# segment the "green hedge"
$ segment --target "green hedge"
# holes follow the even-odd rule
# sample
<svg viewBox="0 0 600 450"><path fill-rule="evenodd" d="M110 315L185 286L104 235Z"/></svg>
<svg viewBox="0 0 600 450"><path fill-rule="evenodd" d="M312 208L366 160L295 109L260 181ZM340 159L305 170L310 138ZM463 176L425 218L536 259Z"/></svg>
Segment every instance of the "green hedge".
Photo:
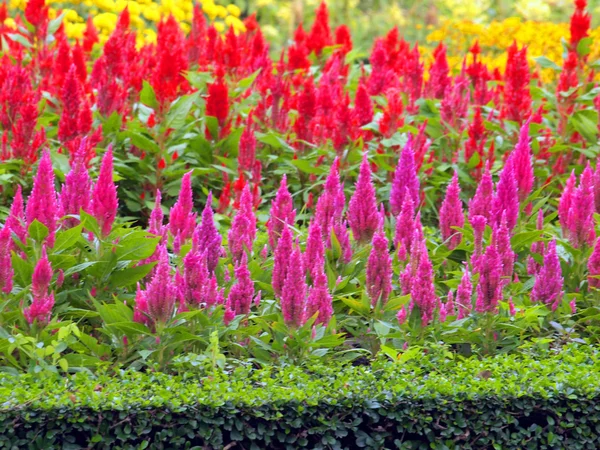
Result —
<svg viewBox="0 0 600 450"><path fill-rule="evenodd" d="M0 448L24 449L135 448L259 449L336 448L406 448L467 449L471 448L516 449L597 449L600 441L600 352L590 347L569 347L557 354L500 356L487 359L452 360L445 354L433 356L407 352L399 362L377 362L367 367L292 367L263 369L237 368L228 373L170 375L158 373L124 372L114 376L79 373L66 378L50 375L0 378Z"/></svg>

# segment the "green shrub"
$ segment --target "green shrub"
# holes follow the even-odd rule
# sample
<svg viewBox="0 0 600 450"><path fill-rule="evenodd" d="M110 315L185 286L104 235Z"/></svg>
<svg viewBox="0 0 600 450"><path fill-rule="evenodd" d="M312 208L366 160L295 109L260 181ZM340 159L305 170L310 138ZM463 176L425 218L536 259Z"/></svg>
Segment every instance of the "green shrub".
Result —
<svg viewBox="0 0 600 450"><path fill-rule="evenodd" d="M112 377L105 375L92 376L82 372L67 378L52 376L41 379L31 375L0 378L0 448L70 449L83 448L206 448L285 449L308 448L448 448L541 449L545 448L594 449L600 440L600 354L597 349L568 347L559 353L502 355L482 360L475 359L453 360L447 354L425 355L407 352L397 362L377 361L372 366L340 367L322 366L257 369L240 367L228 372L182 371L183 376L128 371Z"/></svg>

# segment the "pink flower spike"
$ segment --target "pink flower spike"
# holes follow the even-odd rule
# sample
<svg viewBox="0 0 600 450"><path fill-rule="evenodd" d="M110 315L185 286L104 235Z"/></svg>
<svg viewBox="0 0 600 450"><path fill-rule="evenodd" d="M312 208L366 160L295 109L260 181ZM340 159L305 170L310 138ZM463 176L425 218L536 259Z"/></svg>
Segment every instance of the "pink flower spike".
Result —
<svg viewBox="0 0 600 450"><path fill-rule="evenodd" d="M92 182L85 164L85 156L78 152L72 163L73 163L72 170L65 176L65 183L62 188L60 195L60 200L62 211L62 215L79 215L81 210L89 213L91 201L91 196ZM67 227L75 227L80 221L74 218L67 218L64 222Z"/></svg>
<svg viewBox="0 0 600 450"><path fill-rule="evenodd" d="M232 221L231 227L228 234L228 238L229 248L234 262L239 263L246 251L251 253L256 234L256 218L253 209L252 195L248 184L246 184L241 196L240 207Z"/></svg>
<svg viewBox="0 0 600 450"><path fill-rule="evenodd" d="M98 179L93 189L92 200L92 213L96 219L101 229L102 236L105 237L109 235L112 229L112 226L116 217L118 205L117 192L117 187L113 181L113 163L112 146L109 147L103 157L99 174Z"/></svg>
<svg viewBox="0 0 600 450"><path fill-rule="evenodd" d="M313 285L310 289L307 301L306 319L310 318L316 313L318 313L315 323L327 326L333 314L332 298L328 288L327 278L322 267L320 271L314 278Z"/></svg>
<svg viewBox="0 0 600 450"><path fill-rule="evenodd" d="M521 128L518 142L510 157L513 161L514 174L517 182L519 200L521 203L525 201L532 192L534 181L534 173L532 163L532 157L531 146L529 140L529 120L524 122Z"/></svg>
<svg viewBox="0 0 600 450"><path fill-rule="evenodd" d="M227 302L229 306L236 315L247 315L250 311L251 306L254 295L254 286L248 266L246 254L243 254L240 262L235 269L235 277L236 281L230 290Z"/></svg>
<svg viewBox="0 0 600 450"><path fill-rule="evenodd" d="M588 283L590 287L600 288L600 239L598 239L595 245L592 253L588 261Z"/></svg>
<svg viewBox="0 0 600 450"><path fill-rule="evenodd" d="M283 229L274 254L274 262L272 274L272 286L276 297L280 297L283 289L289 268L291 253L292 255L293 237L290 228L286 225Z"/></svg>
<svg viewBox="0 0 600 450"><path fill-rule="evenodd" d="M163 223L164 215L161 204L162 198L161 191L157 189L156 194L155 201L155 205L151 213L150 218L148 224L148 232L156 236L162 237L161 241L164 240L166 232L166 228Z"/></svg>
<svg viewBox="0 0 600 450"><path fill-rule="evenodd" d="M24 309L23 313L27 321L31 325L35 323L41 326L47 325L50 321L53 307L55 302L53 292L40 297L34 297L30 307Z"/></svg>
<svg viewBox="0 0 600 450"><path fill-rule="evenodd" d="M47 296L53 273L51 265L48 259L45 245L42 249L42 254L35 267L32 276L32 294L34 298L41 298Z"/></svg>
<svg viewBox="0 0 600 450"><path fill-rule="evenodd" d="M390 195L390 210L393 216L397 216L401 212L404 202L404 197L407 192L410 196L414 206L419 205L419 196L420 184L415 165L415 159L410 136L408 141L402 150L399 162L396 167L392 184Z"/></svg>
<svg viewBox="0 0 600 450"><path fill-rule="evenodd" d="M509 282L513 274L515 259L516 261L516 255L513 251L511 246L510 235L506 222L505 214L503 214L500 225L498 226L494 226L493 233L493 241L502 262L502 276L506 278L505 282Z"/></svg>
<svg viewBox="0 0 600 450"><path fill-rule="evenodd" d="M519 214L519 200L517 182L514 175L514 164L511 157L509 157L500 175L492 205L494 218L494 222L499 225L503 215L506 214L506 219L508 228L511 232L516 226Z"/></svg>
<svg viewBox="0 0 600 450"><path fill-rule="evenodd" d="M570 209L576 184L576 177L574 169L568 179L559 201L558 207L558 211L559 221L564 234L567 235L567 229L569 214Z"/></svg>
<svg viewBox="0 0 600 450"><path fill-rule="evenodd" d="M355 240L363 245L372 239L374 232L379 228L380 218L377 208L377 202L375 194L375 189L372 182L370 166L365 152L364 155L354 193L349 203L348 214L348 220Z"/></svg>
<svg viewBox="0 0 600 450"><path fill-rule="evenodd" d="M579 248L586 245L592 246L596 236L595 231L595 223L594 214L595 208L594 204L593 183L593 173L588 164L581 176L579 186L573 192L569 209L566 226L568 239L575 248Z"/></svg>
<svg viewBox="0 0 600 450"><path fill-rule="evenodd" d="M471 312L472 308L472 293L473 289L470 275L467 269L463 275L461 281L457 290L456 303L458 311L457 317L459 320L464 318Z"/></svg>
<svg viewBox="0 0 600 450"><path fill-rule="evenodd" d="M414 204L411 195L405 195L401 211L396 220L396 226L394 243L398 252L399 259L403 261L406 260L407 255L410 250L413 232L415 225L415 217Z"/></svg>
<svg viewBox="0 0 600 450"><path fill-rule="evenodd" d="M267 225L269 237L269 243L271 248L275 249L282 231L286 224L293 226L296 212L293 208L293 200L287 188L287 179L284 174L281 181L280 186L272 203L271 210L271 215Z"/></svg>
<svg viewBox="0 0 600 450"><path fill-rule="evenodd" d="M321 228L314 218L309 224L304 257L306 268L313 282L315 281L318 274L322 271L325 260L325 251L321 232Z"/></svg>
<svg viewBox="0 0 600 450"><path fill-rule="evenodd" d="M569 304L571 311L571 312L574 316L577 312L576 300L574 298Z"/></svg>
<svg viewBox="0 0 600 450"><path fill-rule="evenodd" d="M33 188L27 202L26 209L27 227L35 220L37 220L48 228L49 233L46 239L47 244L51 247L54 245L55 234L57 227L58 209L57 196L54 184L54 174L49 152L45 150L39 164L37 173L34 180Z"/></svg>
<svg viewBox="0 0 600 450"><path fill-rule="evenodd" d="M469 202L469 221L472 221L472 218L476 216L482 216L486 219L487 223L492 223L492 208L490 208L490 201L494 195L494 187L489 167L487 167L476 190L474 197Z"/></svg>
<svg viewBox="0 0 600 450"><path fill-rule="evenodd" d="M451 182L447 190L445 198L440 210L440 228L442 237L447 243L447 247L452 250L459 244L463 234L453 229L453 227L463 228L464 224L464 214L461 200L460 199L460 189L457 172L455 171Z"/></svg>
<svg viewBox="0 0 600 450"><path fill-rule="evenodd" d="M212 208L212 193L209 193L206 204L202 213L201 222L196 228L193 235L193 251L205 253L208 272L213 273L218 264L219 258L222 251L222 238L215 225L214 220L214 214Z"/></svg>
<svg viewBox="0 0 600 450"><path fill-rule="evenodd" d="M556 310L562 298L563 292L563 280L559 257L556 251L556 241L554 239L548 243L544 253L544 263L536 277L534 286L531 295L531 299L545 304L553 311Z"/></svg>
<svg viewBox="0 0 600 450"><path fill-rule="evenodd" d="M332 164L331 169L324 186L324 190L317 201L315 219L321 227L323 238L328 248L330 245L330 239L331 231L335 224L341 221L345 204L345 197L343 187L340 182L339 175L339 160L337 157Z"/></svg>
<svg viewBox="0 0 600 450"><path fill-rule="evenodd" d="M12 266L11 254L12 240L11 229L6 225L0 230L0 291L9 294L12 290L14 272Z"/></svg>
<svg viewBox="0 0 600 450"><path fill-rule="evenodd" d="M193 196L191 182L191 171L183 175L181 187L178 199L174 206L171 208L169 220L169 229L174 239L173 244L175 253L179 253L182 244L192 236L196 223L196 215L193 211Z"/></svg>
<svg viewBox="0 0 600 450"><path fill-rule="evenodd" d="M402 307L398 312L396 317L398 322L400 326L404 324L406 322L407 318L407 312L405 307Z"/></svg>
<svg viewBox="0 0 600 450"><path fill-rule="evenodd" d="M503 285L501 277L502 275L502 262L495 245L490 245L479 261L479 270L480 276L477 288L476 311L480 313L495 312L499 301L502 296L502 289Z"/></svg>
<svg viewBox="0 0 600 450"><path fill-rule="evenodd" d="M289 264L284 286L281 295L281 307L284 320L288 326L295 327L300 327L304 324L306 307L306 280L302 254L297 244L292 251L289 260Z"/></svg>
<svg viewBox="0 0 600 450"><path fill-rule="evenodd" d="M510 297L508 302L509 308L509 314L514 317L516 315L516 311L515 306L513 302L512 297Z"/></svg>
<svg viewBox="0 0 600 450"><path fill-rule="evenodd" d="M9 215L6 220L5 226L10 228L11 231L18 237L21 242L25 242L27 235L27 230L25 227L26 220L25 218L24 205L21 186L18 185L14 196Z"/></svg>
<svg viewBox="0 0 600 450"><path fill-rule="evenodd" d="M165 323L173 317L178 298L178 290L171 275L171 270L167 250L165 245L160 245L157 250L159 257L155 272L144 294L147 304L148 314L154 323Z"/></svg>
<svg viewBox="0 0 600 450"><path fill-rule="evenodd" d="M385 305L389 297L392 287L392 277L393 273L391 257L389 256L388 241L383 231L377 231L372 240L372 248L367 262L366 271L366 290L371 300L371 304L374 308L380 302L381 306Z"/></svg>

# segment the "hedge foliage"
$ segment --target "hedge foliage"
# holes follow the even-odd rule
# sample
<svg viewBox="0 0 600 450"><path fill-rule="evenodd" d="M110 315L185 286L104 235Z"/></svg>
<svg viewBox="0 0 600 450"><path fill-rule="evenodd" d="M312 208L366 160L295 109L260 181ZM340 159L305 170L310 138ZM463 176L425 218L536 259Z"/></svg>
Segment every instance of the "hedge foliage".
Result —
<svg viewBox="0 0 600 450"><path fill-rule="evenodd" d="M600 439L600 353L597 349L568 347L558 353L502 355L482 360L474 359L455 360L445 351L424 355L410 349L396 361L379 361L370 366L322 366L256 369L241 366L228 372L183 369L179 375L125 371L115 376L79 373L68 378L24 375L0 378L0 448L70 449L89 448L135 449L140 448L251 449L341 448L466 449L472 448L517 449L595 449Z"/></svg>

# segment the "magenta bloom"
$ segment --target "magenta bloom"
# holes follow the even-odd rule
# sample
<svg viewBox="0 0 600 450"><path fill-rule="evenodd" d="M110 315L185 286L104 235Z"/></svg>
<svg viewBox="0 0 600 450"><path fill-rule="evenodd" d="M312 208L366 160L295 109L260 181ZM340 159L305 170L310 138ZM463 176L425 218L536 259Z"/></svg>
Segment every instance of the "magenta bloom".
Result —
<svg viewBox="0 0 600 450"><path fill-rule="evenodd" d="M332 229L336 223L341 222L343 212L345 205L345 197L343 187L340 183L339 176L339 159L336 158L331 166L331 170L327 178L324 186L324 190L317 201L315 219L321 227L322 234L328 248L331 246L330 235Z"/></svg>
<svg viewBox="0 0 600 450"><path fill-rule="evenodd" d="M156 191L155 205L151 213L148 224L148 232L156 236L162 237L161 241L164 240L166 233L166 228L163 223L164 215L161 203L162 199L161 190Z"/></svg>
<svg viewBox="0 0 600 450"><path fill-rule="evenodd" d="M473 289L472 285L471 278L467 267L462 277L461 281L457 290L456 299L456 304L458 312L457 318L460 320L468 315L472 309L472 295Z"/></svg>
<svg viewBox="0 0 600 450"><path fill-rule="evenodd" d="M572 201L576 184L576 178L575 171L573 170L563 190L558 206L558 211L559 221L564 235L567 235L568 225L569 212L571 208Z"/></svg>
<svg viewBox="0 0 600 450"><path fill-rule="evenodd" d="M529 139L529 120L522 125L518 142L510 156L516 180L517 181L518 195L520 202L524 202L531 193L533 188L534 180L534 173L532 163L532 154Z"/></svg>
<svg viewBox="0 0 600 450"><path fill-rule="evenodd" d="M493 200L492 209L493 207L494 222L499 225L503 215L506 214L507 225L510 231L514 229L517 223L519 212L519 200L517 184L514 174L514 166L511 158L508 158L504 168L501 173Z"/></svg>
<svg viewBox="0 0 600 450"><path fill-rule="evenodd" d="M271 215L267 225L269 237L269 243L271 248L275 249L282 231L286 224L293 225L295 220L295 215L296 213L293 207L293 200L287 188L287 179L285 175L282 178L280 185L275 198L272 202Z"/></svg>
<svg viewBox="0 0 600 450"><path fill-rule="evenodd" d="M458 181L458 174L454 172L453 178L447 190L445 198L440 210L440 227L442 238L446 241L449 249L454 249L460 242L462 238L462 234L451 227L457 227L462 228L464 225L464 214L460 197L460 187Z"/></svg>
<svg viewBox="0 0 600 450"><path fill-rule="evenodd" d="M600 213L600 162L597 162L596 169L594 173L594 190L595 208L597 213ZM597 101L600 102L600 97L597 97Z"/></svg>
<svg viewBox="0 0 600 450"><path fill-rule="evenodd" d="M241 135L239 143L238 160L239 167L243 170L250 171L253 169L256 158L256 147L257 143L256 138L251 126L247 125L244 129Z"/></svg>
<svg viewBox="0 0 600 450"><path fill-rule="evenodd" d="M232 311L234 311L236 315L244 315L249 314L254 294L254 287L248 267L246 254L243 254L240 262L235 269L235 277L236 281L229 293L227 301Z"/></svg>
<svg viewBox="0 0 600 450"><path fill-rule="evenodd" d="M215 225L214 220L214 214L211 206L212 202L212 193L209 193L206 204L202 213L201 222L196 228L193 235L193 251L205 253L208 272L213 273L218 263L220 254L222 253L222 238Z"/></svg>
<svg viewBox="0 0 600 450"><path fill-rule="evenodd" d="M393 216L397 216L401 212L404 202L404 198L407 191L410 196L414 206L419 205L419 194L420 184L415 165L415 158L411 138L409 138L401 153L400 159L396 167L390 195L390 210Z"/></svg>
<svg viewBox="0 0 600 450"><path fill-rule="evenodd" d="M544 303L555 312L562 298L563 280L560 261L556 252L556 241L552 240L547 245L544 255L544 263L536 277L534 286L531 295L532 300Z"/></svg>
<svg viewBox="0 0 600 450"><path fill-rule="evenodd" d="M30 307L24 309L23 313L28 323L31 325L35 322L42 326L48 324L51 318L52 310L55 302L53 292L40 297L34 297Z"/></svg>
<svg viewBox="0 0 600 450"><path fill-rule="evenodd" d="M480 276L477 288L476 311L480 313L491 312L495 312L499 301L502 296L502 261L495 245L490 245L479 261L478 267Z"/></svg>
<svg viewBox="0 0 600 450"><path fill-rule="evenodd" d="M595 209L593 187L593 173L588 163L588 165L581 175L579 186L573 191L566 223L567 237L575 249L585 245L592 246L595 239L595 221L593 216Z"/></svg>
<svg viewBox="0 0 600 450"><path fill-rule="evenodd" d="M62 211L62 215L79 215L81 210L89 213L91 201L91 196L92 182L90 177L83 156L78 154L74 159L72 168L65 178L65 183L62 187L60 195L60 200ZM67 218L64 222L67 227L75 227L80 221L74 218Z"/></svg>
<svg viewBox="0 0 600 450"><path fill-rule="evenodd" d="M158 247L159 260L154 274L144 293L148 308L148 314L154 323L165 323L172 318L178 298L178 291L170 272L169 258L165 244Z"/></svg>
<svg viewBox="0 0 600 450"><path fill-rule="evenodd" d="M588 261L588 283L590 287L600 288L600 238L596 243L594 247L593 251Z"/></svg>
<svg viewBox="0 0 600 450"><path fill-rule="evenodd" d="M366 153L364 153L360 171L356 185L355 191L349 203L348 216L348 221L355 240L362 244L369 242L378 228L380 223L380 217L378 213L375 191L371 178L371 172Z"/></svg>
<svg viewBox="0 0 600 450"><path fill-rule="evenodd" d="M322 271L325 260L325 251L321 232L321 228L314 218L309 224L304 257L305 261L305 266L313 282L314 283L318 274Z"/></svg>
<svg viewBox="0 0 600 450"><path fill-rule="evenodd" d="M27 235L27 230L25 227L26 220L25 218L24 205L21 186L18 184L11 206L9 215L6 220L5 226L9 228L22 242L25 242Z"/></svg>
<svg viewBox="0 0 600 450"><path fill-rule="evenodd" d="M474 197L469 202L469 221L472 221L473 216L482 216L486 219L487 223L492 223L492 208L490 207L491 200L494 196L494 187L491 175L488 167L485 171L477 188Z"/></svg>
<svg viewBox="0 0 600 450"><path fill-rule="evenodd" d="M228 234L228 238L229 248L234 262L239 263L246 251L251 253L256 234L256 218L253 211L252 195L247 183L241 195L240 207L232 221L231 227Z"/></svg>
<svg viewBox="0 0 600 450"><path fill-rule="evenodd" d="M486 224L486 220L484 216L478 215L469 218L473 229L474 235L474 252L472 258L474 267L477 272L478 259L482 256L483 250L483 235L485 230Z"/></svg>
<svg viewBox="0 0 600 450"><path fill-rule="evenodd" d="M53 273L51 265L48 259L45 246L42 249L42 255L35 267L32 276L32 294L34 298L41 298L47 296Z"/></svg>
<svg viewBox="0 0 600 450"><path fill-rule="evenodd" d="M10 229L6 224L0 231L0 291L8 294L12 291L14 271L13 272L11 257L12 238Z"/></svg>
<svg viewBox="0 0 600 450"><path fill-rule="evenodd" d="M153 326L152 325L152 321L149 316L148 309L148 305L146 300L145 293L141 289L138 282L137 288L133 318L135 322L144 324L149 327Z"/></svg>
<svg viewBox="0 0 600 450"><path fill-rule="evenodd" d="M33 188L27 202L26 209L27 227L35 220L37 220L48 228L49 233L46 241L51 248L54 244L55 234L57 227L57 219L58 211L57 196L54 183L54 174L49 152L45 150L38 166L38 170L34 180Z"/></svg>
<svg viewBox="0 0 600 450"><path fill-rule="evenodd" d="M196 223L196 215L193 211L193 196L191 182L191 176L192 172L190 171L183 176L182 181L181 188L178 199L174 206L171 208L169 220L169 229L174 239L173 244L175 252L179 253L182 244L192 236Z"/></svg>
<svg viewBox="0 0 600 450"><path fill-rule="evenodd" d="M184 257L183 264L183 286L179 287L183 289L184 300L187 305L191 305L198 306L206 303L205 294L205 290L208 285L209 277L209 273L206 260L206 255L207 254L191 251Z"/></svg>
<svg viewBox="0 0 600 450"><path fill-rule="evenodd" d="M394 243L398 251L398 258L403 261L406 260L407 255L410 250L412 237L415 225L415 217L414 204L411 195L405 195L401 211L396 220L396 225Z"/></svg>
<svg viewBox="0 0 600 450"><path fill-rule="evenodd" d="M502 262L502 275L509 280L512 277L516 255L512 250L510 238L510 232L507 227L505 214L503 214L501 222L499 226L494 226L493 233L493 241Z"/></svg>
<svg viewBox="0 0 600 450"><path fill-rule="evenodd" d="M537 274L541 266L530 254L527 261L527 272L529 275L533 275ZM544 257L544 243L541 241L535 241L531 246L530 250L531 254L538 254ZM544 224L544 219L543 210L540 208L538 211L536 226L536 230L543 230Z"/></svg>
<svg viewBox="0 0 600 450"><path fill-rule="evenodd" d="M298 246L295 246L290 255L288 269L281 295L281 308L285 323L289 326L294 327L299 327L303 325L305 320L306 302L306 292L307 288L306 283L305 271L302 254Z"/></svg>
<svg viewBox="0 0 600 450"><path fill-rule="evenodd" d="M379 302L383 306L387 301L392 288L392 262L389 254L388 241L383 231L377 231L373 237L372 242L372 248L366 266L366 289L373 307Z"/></svg>
<svg viewBox="0 0 600 450"><path fill-rule="evenodd" d="M428 255L425 245L422 241L419 245L422 247L415 276L412 281L410 290L412 306L417 306L421 315L423 326L429 324L434 317L434 313L438 300L435 294L433 267Z"/></svg>
<svg viewBox="0 0 600 450"><path fill-rule="evenodd" d="M328 288L327 278L322 267L320 271L314 278L313 285L310 289L308 294L306 315L307 319L318 313L315 323L327 326L333 314L332 298Z"/></svg>
<svg viewBox="0 0 600 450"><path fill-rule="evenodd" d="M98 179L93 189L92 200L92 214L96 219L101 229L102 236L105 237L110 234L117 212L118 205L117 188L113 181L113 161L112 148L110 145L103 157L99 174Z"/></svg>
<svg viewBox="0 0 600 450"><path fill-rule="evenodd" d="M292 233L288 225L283 230L274 254L274 262L272 274L272 285L274 292L277 297L281 296L289 268L291 253L292 255L293 239Z"/></svg>
<svg viewBox="0 0 600 450"><path fill-rule="evenodd" d="M336 237L340 245L341 251L340 260L345 264L349 263L352 257L352 252L349 235L347 222L338 221L334 224L333 233Z"/></svg>

